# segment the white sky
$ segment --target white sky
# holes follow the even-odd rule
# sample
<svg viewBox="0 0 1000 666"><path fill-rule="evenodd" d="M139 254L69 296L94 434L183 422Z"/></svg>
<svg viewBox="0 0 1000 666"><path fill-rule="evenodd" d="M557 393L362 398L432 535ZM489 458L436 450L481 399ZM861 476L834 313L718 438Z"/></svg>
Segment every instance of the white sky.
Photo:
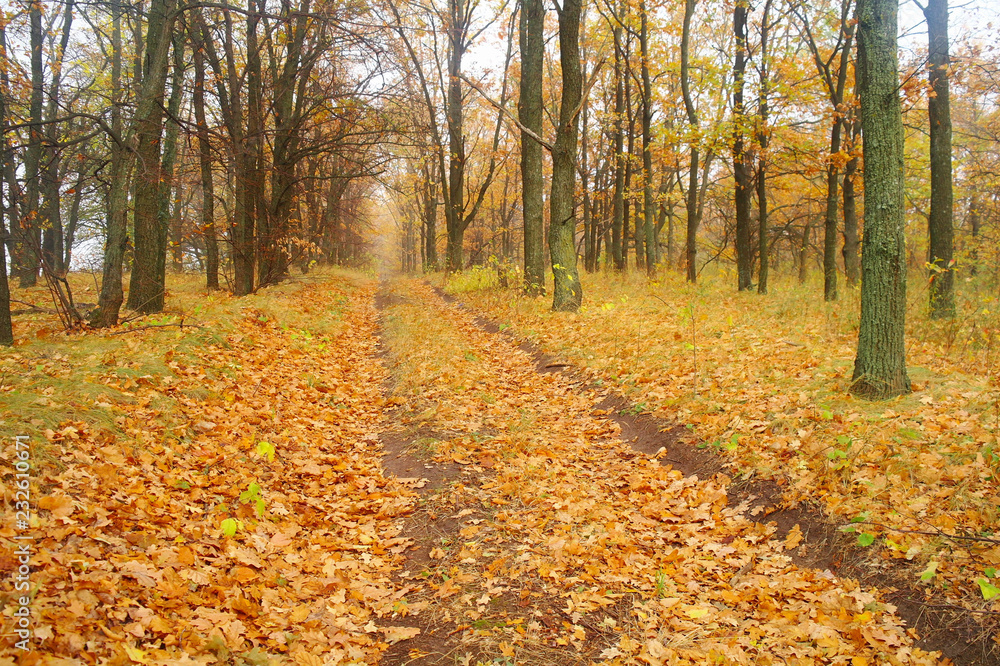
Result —
<svg viewBox="0 0 1000 666"><path fill-rule="evenodd" d="M1000 0L950 0L949 33L950 41L954 44L969 38L985 41L996 38L997 31L1000 27ZM912 0L901 0L899 12L900 44L902 49L926 49L927 43L926 26L922 12ZM925 1L921 0L920 4L926 6Z"/></svg>

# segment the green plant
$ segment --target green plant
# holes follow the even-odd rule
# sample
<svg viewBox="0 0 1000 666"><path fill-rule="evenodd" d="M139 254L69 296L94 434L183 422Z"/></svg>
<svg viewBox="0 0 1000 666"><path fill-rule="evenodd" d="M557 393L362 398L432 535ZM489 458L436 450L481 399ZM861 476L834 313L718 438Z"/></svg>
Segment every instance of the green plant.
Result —
<svg viewBox="0 0 1000 666"><path fill-rule="evenodd" d="M240 504L248 504L253 503L255 510L259 517L263 517L265 511L266 505L261 495L262 487L255 482L251 482L245 491L240 494L239 498Z"/></svg>
<svg viewBox="0 0 1000 666"><path fill-rule="evenodd" d="M244 528L243 522L239 520L231 518L227 518L222 521L221 526L224 535L228 537L232 537L240 530Z"/></svg>
<svg viewBox="0 0 1000 666"><path fill-rule="evenodd" d="M847 459L848 452L851 448L853 441L851 437L844 435L840 435L835 439L841 448L834 448L826 452L826 457L833 465L833 469L841 469L847 466L849 462Z"/></svg>
<svg viewBox="0 0 1000 666"><path fill-rule="evenodd" d="M266 457L269 462L273 462L276 452L274 446L268 442L262 440L257 443L256 450L256 455L260 457Z"/></svg>
<svg viewBox="0 0 1000 666"><path fill-rule="evenodd" d="M666 574L662 569L658 569L656 575L656 590L657 598L661 599L666 597Z"/></svg>

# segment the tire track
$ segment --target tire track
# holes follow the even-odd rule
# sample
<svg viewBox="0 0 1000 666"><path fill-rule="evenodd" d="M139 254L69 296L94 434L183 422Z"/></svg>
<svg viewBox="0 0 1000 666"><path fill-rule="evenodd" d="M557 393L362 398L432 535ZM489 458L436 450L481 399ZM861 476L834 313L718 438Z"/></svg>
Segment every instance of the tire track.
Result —
<svg viewBox="0 0 1000 666"><path fill-rule="evenodd" d="M415 372L423 383L408 392L405 408L409 426L443 434L431 453L433 460L458 462L477 485L460 481L463 506L478 506L459 527L460 541L440 556L438 571L448 569L449 578L426 579L433 609L468 655L502 655L519 663L630 663L703 662L714 658L739 663L847 658L859 657L869 663L934 663L934 659L913 646L904 626L877 590L865 590L828 572L797 568L789 556L804 538L794 529L783 539L773 539L775 528L758 524L744 514L749 505L729 506L724 474L702 480L662 466L655 456L631 448L606 410L593 408L609 396L568 373L537 373L536 360L508 337L484 332L473 314L456 303L446 303L426 285L410 281L405 286L412 308L422 313L423 326L434 327L447 339L448 359L421 376L434 352L430 338L392 371Z"/></svg>

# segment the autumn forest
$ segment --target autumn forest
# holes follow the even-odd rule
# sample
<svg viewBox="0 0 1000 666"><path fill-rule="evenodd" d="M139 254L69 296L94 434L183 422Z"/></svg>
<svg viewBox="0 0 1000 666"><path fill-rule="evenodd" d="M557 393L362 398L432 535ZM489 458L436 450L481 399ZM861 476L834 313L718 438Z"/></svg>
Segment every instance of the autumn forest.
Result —
<svg viewBox="0 0 1000 666"><path fill-rule="evenodd" d="M1000 11L984 2L868 0L258 0L186 3L175 0L6 0L0 4L0 437L0 664L297 664L620 664L996 664L1000 658L1000 143Z"/></svg>

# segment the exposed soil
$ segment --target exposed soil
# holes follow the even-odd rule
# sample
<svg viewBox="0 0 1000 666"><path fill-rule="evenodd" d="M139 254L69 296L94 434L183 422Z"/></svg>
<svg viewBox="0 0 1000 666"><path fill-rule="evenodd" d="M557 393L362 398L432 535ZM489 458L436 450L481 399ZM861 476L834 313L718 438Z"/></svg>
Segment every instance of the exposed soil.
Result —
<svg viewBox="0 0 1000 666"><path fill-rule="evenodd" d="M405 565L397 575L397 582L404 586L410 585L415 600L427 595L422 582L440 578L444 563L430 556L433 549L457 540L462 526L479 515L478 508L455 503L449 491L456 482L469 484L481 482L482 473L457 464L434 460L425 443L446 438L447 434L420 428L408 428L400 425L403 408L398 406L387 414L392 428L379 435L384 451L382 466L386 475L393 475L400 479L410 479L419 499L414 510L406 519L400 536L411 539L413 543L407 551ZM389 626L400 623L420 628L420 633L413 638L393 644L382 656L380 663L388 665L404 664L418 666L457 663L458 656L475 655L475 650L461 642L463 627L433 612L425 611L399 618L383 618L380 624ZM376 295L375 306L381 312L402 300L382 287ZM393 381L390 376L383 389L387 397L393 394ZM389 355L380 332L381 350L379 356L383 361Z"/></svg>
<svg viewBox="0 0 1000 666"><path fill-rule="evenodd" d="M856 535L841 530L842 524L834 521L824 513L820 505L812 503L787 504L782 490L785 480L742 480L737 477L727 486L730 504L747 504L747 515L762 523L775 525L774 539L783 539L798 525L803 537L801 545L790 554L797 566L829 570L841 577L857 579L864 587L877 587L889 591L887 599L897 606L898 614L920 637L917 644L925 650L937 650L956 664L974 666L1000 664L1000 648L992 639L1000 622L1000 618L990 614L983 623L965 609L936 606L925 598L924 590L914 584L921 572L896 560L880 561L878 552L856 546ZM719 473L732 473L720 455L689 436L683 425L642 411L622 396L603 389L605 396L593 406L621 426L622 439L636 449L686 474L707 478ZM569 374L596 390L573 365L547 354L530 341L519 339L510 330L501 328L497 323L476 315L474 320L486 333L507 335L516 340L520 348L533 356L537 373L558 372ZM435 292L448 302L464 306L453 296L434 286Z"/></svg>

